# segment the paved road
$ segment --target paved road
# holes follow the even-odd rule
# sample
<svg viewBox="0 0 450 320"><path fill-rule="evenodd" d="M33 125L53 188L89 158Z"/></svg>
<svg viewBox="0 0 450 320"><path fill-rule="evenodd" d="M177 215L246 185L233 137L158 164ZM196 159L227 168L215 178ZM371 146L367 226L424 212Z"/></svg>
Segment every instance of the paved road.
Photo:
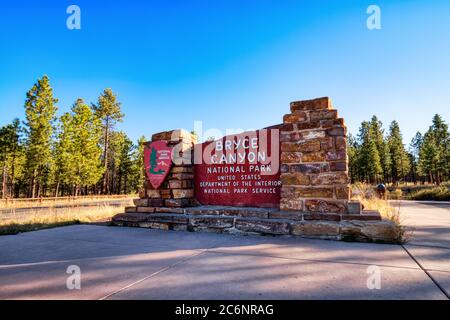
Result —
<svg viewBox="0 0 450 320"><path fill-rule="evenodd" d="M439 286L450 295L450 202L408 201L399 202L403 224L407 226L407 235L409 234L410 240L404 247L414 258L417 262L437 284Z"/></svg>
<svg viewBox="0 0 450 320"><path fill-rule="evenodd" d="M449 228L448 221L441 223L449 214L449 207L417 204L403 205L402 212L408 209L407 218L416 219L416 238L407 246L354 243L305 239L255 236L236 236L204 233L168 232L155 230L84 225L72 226L10 236L0 237L0 299L56 298L63 299L448 299L441 289L446 288L449 293L450 263L448 239L441 229ZM81 290L67 290L67 267L76 264L81 270ZM381 289L367 289L368 271L381 270ZM433 232L438 226L440 230L434 238Z"/></svg>

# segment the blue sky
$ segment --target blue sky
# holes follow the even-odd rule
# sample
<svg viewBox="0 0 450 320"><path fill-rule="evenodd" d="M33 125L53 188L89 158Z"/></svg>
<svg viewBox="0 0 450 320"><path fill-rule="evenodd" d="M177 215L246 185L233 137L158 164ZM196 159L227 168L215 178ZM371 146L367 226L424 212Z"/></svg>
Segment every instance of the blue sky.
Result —
<svg viewBox="0 0 450 320"><path fill-rule="evenodd" d="M119 126L135 141L139 136L180 127L192 129L194 120L202 120L204 128L233 128L254 129L282 122L282 115L288 112L290 101L326 96L330 96L352 133L357 133L360 122L376 113L386 126L395 118L399 122L407 144L416 131L425 131L430 124L433 114L440 113L448 123L450 119L450 5L449 0L417 1L303 1L229 0L105 1L55 0L27 1L18 0L0 4L0 126L17 117L23 119L25 94L37 79L47 73L59 102L59 114L65 113L79 96L93 103L104 88L111 87L117 94L127 118ZM366 25L366 9L372 3L381 7L382 30L367 30ZM71 3L81 7L81 30L67 30L66 25L66 9Z"/></svg>

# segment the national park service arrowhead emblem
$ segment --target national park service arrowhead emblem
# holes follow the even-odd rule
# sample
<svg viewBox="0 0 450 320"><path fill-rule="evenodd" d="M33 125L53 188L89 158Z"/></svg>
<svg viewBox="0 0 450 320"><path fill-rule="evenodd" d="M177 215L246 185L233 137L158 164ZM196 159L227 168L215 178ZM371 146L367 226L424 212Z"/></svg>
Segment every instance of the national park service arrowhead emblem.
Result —
<svg viewBox="0 0 450 320"><path fill-rule="evenodd" d="M144 158L145 168L146 174L152 185L155 189L159 188L169 173L172 166L172 148L167 145L167 141L156 141L144 146Z"/></svg>

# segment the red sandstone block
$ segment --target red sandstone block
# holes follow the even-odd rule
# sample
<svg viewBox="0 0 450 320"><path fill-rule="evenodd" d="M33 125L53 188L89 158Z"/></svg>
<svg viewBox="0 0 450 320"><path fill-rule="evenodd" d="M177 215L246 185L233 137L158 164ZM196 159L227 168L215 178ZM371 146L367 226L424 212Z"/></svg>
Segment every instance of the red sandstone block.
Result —
<svg viewBox="0 0 450 320"><path fill-rule="evenodd" d="M328 129L327 130L327 135L332 136L346 136L346 131L345 127L339 126L341 127L335 127Z"/></svg>
<svg viewBox="0 0 450 320"><path fill-rule="evenodd" d="M178 173L174 174L171 174L171 178L173 179L184 180L194 179L194 175L191 173Z"/></svg>
<svg viewBox="0 0 450 320"><path fill-rule="evenodd" d="M181 198L183 199L165 199L165 206L170 207L184 207L189 205L190 203L188 199Z"/></svg>
<svg viewBox="0 0 450 320"><path fill-rule="evenodd" d="M346 186L337 186L336 188L335 186L335 191L336 199L350 200L350 187Z"/></svg>
<svg viewBox="0 0 450 320"><path fill-rule="evenodd" d="M339 224L335 222L327 221L302 221L304 222L291 223L291 232L293 235L308 236L320 237L327 236L335 236L339 235Z"/></svg>
<svg viewBox="0 0 450 320"><path fill-rule="evenodd" d="M146 213L151 213L155 212L155 208L151 207L137 207L137 212Z"/></svg>
<svg viewBox="0 0 450 320"><path fill-rule="evenodd" d="M135 212L137 213L127 213L119 214L115 215L112 219L113 222L144 222L147 220L148 216L148 215L143 213L139 213Z"/></svg>
<svg viewBox="0 0 450 320"><path fill-rule="evenodd" d="M319 98L310 100L295 101L290 103L291 112L297 111L312 110L331 109L331 100L327 97L321 97L323 98Z"/></svg>
<svg viewBox="0 0 450 320"><path fill-rule="evenodd" d="M307 198L333 198L333 194L334 190L333 187L312 187L296 186L295 191L295 192L298 197Z"/></svg>
<svg viewBox="0 0 450 320"><path fill-rule="evenodd" d="M347 162L345 161L338 161L334 162L330 162L329 164L330 166L330 171L347 171Z"/></svg>
<svg viewBox="0 0 450 320"><path fill-rule="evenodd" d="M293 142L297 141L301 139L301 137L300 133L296 132L284 132L280 134L280 142L289 142L293 141Z"/></svg>
<svg viewBox="0 0 450 320"><path fill-rule="evenodd" d="M327 133L323 130L304 130L306 131L301 131L301 139L308 140L313 140L325 138L326 134Z"/></svg>
<svg viewBox="0 0 450 320"><path fill-rule="evenodd" d="M320 120L330 120L337 119L337 110L322 110L320 111L314 111L310 112L310 117L311 121Z"/></svg>
<svg viewBox="0 0 450 320"><path fill-rule="evenodd" d="M310 140L312 141L298 142L282 142L281 145L281 151L284 152L310 152L319 151L320 149L320 141Z"/></svg>
<svg viewBox="0 0 450 320"><path fill-rule="evenodd" d="M145 199L133 199L133 202L135 206L148 206L148 199L143 198Z"/></svg>
<svg viewBox="0 0 450 320"><path fill-rule="evenodd" d="M147 197L150 198L160 198L161 196L160 191L158 190L153 189L149 189L145 192L147 193Z"/></svg>
<svg viewBox="0 0 450 320"><path fill-rule="evenodd" d="M235 223L236 229L246 232L255 232L265 234L289 234L290 229L288 223L274 220L266 220L238 218Z"/></svg>
<svg viewBox="0 0 450 320"><path fill-rule="evenodd" d="M304 153L302 156L302 162L305 163L318 162L322 162L326 161L326 158L324 153L322 152L312 152L310 153Z"/></svg>
<svg viewBox="0 0 450 320"><path fill-rule="evenodd" d="M305 112L295 112L293 113L284 115L283 119L283 123L293 123L302 122L307 120L307 116Z"/></svg>
<svg viewBox="0 0 450 320"><path fill-rule="evenodd" d="M281 125L280 125L279 129L281 133L284 132L288 132L293 130L294 129L294 125L290 123L285 123Z"/></svg>
<svg viewBox="0 0 450 320"><path fill-rule="evenodd" d="M174 180L169 180L169 188L171 189L182 188L182 180L172 179Z"/></svg>
<svg viewBox="0 0 450 320"><path fill-rule="evenodd" d="M349 220L368 221L380 221L383 219L382 218L379 212L375 211L364 212L358 215L356 214L343 214L342 216L342 220L349 221Z"/></svg>
<svg viewBox="0 0 450 320"><path fill-rule="evenodd" d="M336 126L344 126L344 119L342 118L338 118L336 119L330 119L320 120L320 126L325 129L328 128L330 128Z"/></svg>
<svg viewBox="0 0 450 320"><path fill-rule="evenodd" d="M171 168L171 173L192 173L193 171L193 167L191 166L175 166Z"/></svg>
<svg viewBox="0 0 450 320"><path fill-rule="evenodd" d="M308 163L302 164L304 163L300 164L294 164L288 165L289 169L288 167L289 172L310 173L320 173L329 171L329 164L327 163Z"/></svg>
<svg viewBox="0 0 450 320"><path fill-rule="evenodd" d="M310 183L310 179L307 175L299 173L283 173L279 176L283 186L292 185L309 185Z"/></svg>
<svg viewBox="0 0 450 320"><path fill-rule="evenodd" d="M335 147L334 142L332 137L326 137L328 138L320 139L320 146L322 151L334 151L335 149Z"/></svg>
<svg viewBox="0 0 450 320"><path fill-rule="evenodd" d="M302 153L298 152L282 152L281 155L281 163L298 163L302 162Z"/></svg>
<svg viewBox="0 0 450 320"><path fill-rule="evenodd" d="M315 129L320 129L321 127L320 122L318 121L308 121L301 123L297 123L293 125L293 130L298 131L308 130Z"/></svg>
<svg viewBox="0 0 450 320"><path fill-rule="evenodd" d="M346 150L340 150L338 151L330 151L326 153L326 160L329 161L346 160L347 155L345 151Z"/></svg>
<svg viewBox="0 0 450 320"><path fill-rule="evenodd" d="M149 205L153 207L159 207L164 206L164 199L160 198L156 199L149 199Z"/></svg>
<svg viewBox="0 0 450 320"><path fill-rule="evenodd" d="M339 221L341 220L341 216L340 214L332 213L304 213L303 218L306 221L316 220L333 221Z"/></svg>
<svg viewBox="0 0 450 320"><path fill-rule="evenodd" d="M125 207L125 212L128 213L133 212L137 212L137 211L136 207L132 206L127 206L129 207Z"/></svg>
<svg viewBox="0 0 450 320"><path fill-rule="evenodd" d="M341 136L337 136L336 138L335 136L335 144L336 150L341 150L345 151L347 147L347 143L346 138Z"/></svg>
<svg viewBox="0 0 450 320"><path fill-rule="evenodd" d="M155 210L155 212L160 213L169 213L180 214L184 214L184 209L182 208L158 207L156 207Z"/></svg>
<svg viewBox="0 0 450 320"><path fill-rule="evenodd" d="M269 219L284 219L288 220L301 221L303 217L303 213L300 211L275 211L269 213Z"/></svg>
<svg viewBox="0 0 450 320"><path fill-rule="evenodd" d="M316 185L329 185L344 184L348 184L349 182L349 178L346 172L325 172L318 174L314 175L310 175L311 183L311 184Z"/></svg>
<svg viewBox="0 0 450 320"><path fill-rule="evenodd" d="M347 212L347 208L345 202L343 201L324 200L318 199L311 199L305 201L305 211L313 212L332 213L345 213Z"/></svg>
<svg viewBox="0 0 450 320"><path fill-rule="evenodd" d="M177 199L182 198L192 198L194 195L194 190L192 189L174 189L173 191L172 189L173 197L173 198Z"/></svg>
<svg viewBox="0 0 450 320"><path fill-rule="evenodd" d="M291 210L298 211L303 211L303 200L299 199L288 199L281 197L280 204L280 210L287 211L293 211Z"/></svg>

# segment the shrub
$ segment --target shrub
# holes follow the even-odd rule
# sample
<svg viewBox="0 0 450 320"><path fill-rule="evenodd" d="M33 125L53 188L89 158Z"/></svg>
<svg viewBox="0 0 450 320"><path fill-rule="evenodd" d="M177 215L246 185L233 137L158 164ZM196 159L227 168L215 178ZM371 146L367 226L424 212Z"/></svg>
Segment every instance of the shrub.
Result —
<svg viewBox="0 0 450 320"><path fill-rule="evenodd" d="M388 195L389 199L394 199L396 200L401 199L403 198L403 194L401 189L397 188L391 191L388 191Z"/></svg>
<svg viewBox="0 0 450 320"><path fill-rule="evenodd" d="M450 201L450 191L447 187L443 186L439 187L436 187L428 189L423 189L412 193L410 197L413 200L424 200L445 201Z"/></svg>

